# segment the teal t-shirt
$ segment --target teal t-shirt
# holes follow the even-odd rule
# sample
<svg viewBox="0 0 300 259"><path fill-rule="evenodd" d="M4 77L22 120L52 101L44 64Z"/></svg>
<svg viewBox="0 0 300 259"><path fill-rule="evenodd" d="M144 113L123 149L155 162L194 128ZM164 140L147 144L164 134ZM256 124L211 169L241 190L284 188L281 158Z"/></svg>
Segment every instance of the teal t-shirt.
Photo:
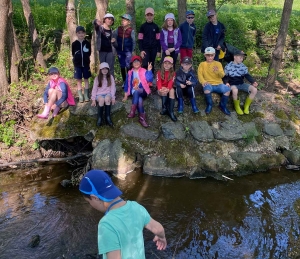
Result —
<svg viewBox="0 0 300 259"><path fill-rule="evenodd" d="M145 253L144 246L143 231L144 227L149 223L151 218L149 214L145 208L141 205L136 202L132 201L128 201L125 205L119 208L109 211L100 221L98 225L98 246L99 254L103 254L103 259L106 259L106 253L116 250L121 250L121 259L145 259Z"/></svg>

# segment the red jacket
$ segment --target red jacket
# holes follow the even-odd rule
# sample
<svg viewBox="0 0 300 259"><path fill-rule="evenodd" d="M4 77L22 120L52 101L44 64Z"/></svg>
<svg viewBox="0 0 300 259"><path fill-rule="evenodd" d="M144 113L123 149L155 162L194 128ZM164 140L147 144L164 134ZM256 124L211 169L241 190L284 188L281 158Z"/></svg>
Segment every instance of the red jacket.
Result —
<svg viewBox="0 0 300 259"><path fill-rule="evenodd" d="M165 71L165 78L163 81L161 77L161 72L160 69L157 73L157 79L156 77L157 85L157 89L159 90L163 88L161 87L165 87L169 89L170 90L174 87L174 83L176 74L174 73L173 77L170 80L168 79L169 75L169 71Z"/></svg>

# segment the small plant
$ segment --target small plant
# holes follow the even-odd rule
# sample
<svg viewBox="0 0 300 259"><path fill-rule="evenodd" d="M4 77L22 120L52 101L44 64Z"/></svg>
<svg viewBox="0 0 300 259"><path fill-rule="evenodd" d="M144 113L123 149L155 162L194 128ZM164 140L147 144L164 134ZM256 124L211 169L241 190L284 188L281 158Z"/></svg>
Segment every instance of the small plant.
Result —
<svg viewBox="0 0 300 259"><path fill-rule="evenodd" d="M33 146L31 146L33 150L35 150L39 149L39 143L40 142L36 141L31 145Z"/></svg>
<svg viewBox="0 0 300 259"><path fill-rule="evenodd" d="M16 122L12 120L10 121L9 121L4 124L0 124L0 142L2 142L8 147L12 146L15 142L15 137L16 139L17 135L15 132L14 126Z"/></svg>

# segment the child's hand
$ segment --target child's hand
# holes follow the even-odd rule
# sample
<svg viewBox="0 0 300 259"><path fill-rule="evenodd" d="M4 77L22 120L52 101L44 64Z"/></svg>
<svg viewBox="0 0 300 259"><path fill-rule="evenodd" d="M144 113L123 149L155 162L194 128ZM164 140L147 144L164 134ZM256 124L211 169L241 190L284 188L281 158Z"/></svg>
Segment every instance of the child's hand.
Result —
<svg viewBox="0 0 300 259"><path fill-rule="evenodd" d="M182 84L180 84L181 89L182 88L186 88L186 85Z"/></svg>
<svg viewBox="0 0 300 259"><path fill-rule="evenodd" d="M219 70L220 69L216 66L214 66L213 69L214 72L218 72Z"/></svg>
<svg viewBox="0 0 300 259"><path fill-rule="evenodd" d="M208 82L204 82L203 85L203 87L208 85L209 83Z"/></svg>
<svg viewBox="0 0 300 259"><path fill-rule="evenodd" d="M99 26L103 24L102 23L100 20L96 19L97 26L98 24Z"/></svg>
<svg viewBox="0 0 300 259"><path fill-rule="evenodd" d="M146 55L146 52L145 51L141 51L140 55L142 58L143 60Z"/></svg>
<svg viewBox="0 0 300 259"><path fill-rule="evenodd" d="M258 85L258 84L259 83L255 82L252 84L256 89Z"/></svg>
<svg viewBox="0 0 300 259"><path fill-rule="evenodd" d="M161 55L160 51L159 53L158 51L156 57L158 57L158 59Z"/></svg>
<svg viewBox="0 0 300 259"><path fill-rule="evenodd" d="M111 39L111 43L113 43L117 40L114 38L113 38Z"/></svg>
<svg viewBox="0 0 300 259"><path fill-rule="evenodd" d="M117 101L113 99L112 101L111 99L111 103L113 106L116 102Z"/></svg>
<svg viewBox="0 0 300 259"><path fill-rule="evenodd" d="M170 53L176 50L174 49L176 48L169 48L168 50Z"/></svg>
<svg viewBox="0 0 300 259"><path fill-rule="evenodd" d="M94 107L96 106L96 101L94 100L92 100L91 106Z"/></svg>
<svg viewBox="0 0 300 259"><path fill-rule="evenodd" d="M152 63L150 62L148 62L148 71L152 70Z"/></svg>
<svg viewBox="0 0 300 259"><path fill-rule="evenodd" d="M166 56L169 56L170 54L170 52L168 48L165 52Z"/></svg>
<svg viewBox="0 0 300 259"><path fill-rule="evenodd" d="M129 97L125 94L123 99L121 100L124 102L126 102L128 98Z"/></svg>
<svg viewBox="0 0 300 259"><path fill-rule="evenodd" d="M192 85L192 82L188 80L186 81L186 85Z"/></svg>

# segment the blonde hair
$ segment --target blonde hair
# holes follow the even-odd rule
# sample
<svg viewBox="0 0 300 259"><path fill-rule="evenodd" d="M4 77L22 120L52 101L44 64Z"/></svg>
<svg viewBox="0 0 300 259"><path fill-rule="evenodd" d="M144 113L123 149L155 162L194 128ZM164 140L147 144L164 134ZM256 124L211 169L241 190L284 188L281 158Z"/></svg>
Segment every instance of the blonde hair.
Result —
<svg viewBox="0 0 300 259"><path fill-rule="evenodd" d="M173 63L171 68L170 66L169 73L167 81L168 79L168 81L172 79L174 76L175 72L173 67ZM161 79L164 80L165 80L165 74L164 61L161 66L160 73L161 71Z"/></svg>

